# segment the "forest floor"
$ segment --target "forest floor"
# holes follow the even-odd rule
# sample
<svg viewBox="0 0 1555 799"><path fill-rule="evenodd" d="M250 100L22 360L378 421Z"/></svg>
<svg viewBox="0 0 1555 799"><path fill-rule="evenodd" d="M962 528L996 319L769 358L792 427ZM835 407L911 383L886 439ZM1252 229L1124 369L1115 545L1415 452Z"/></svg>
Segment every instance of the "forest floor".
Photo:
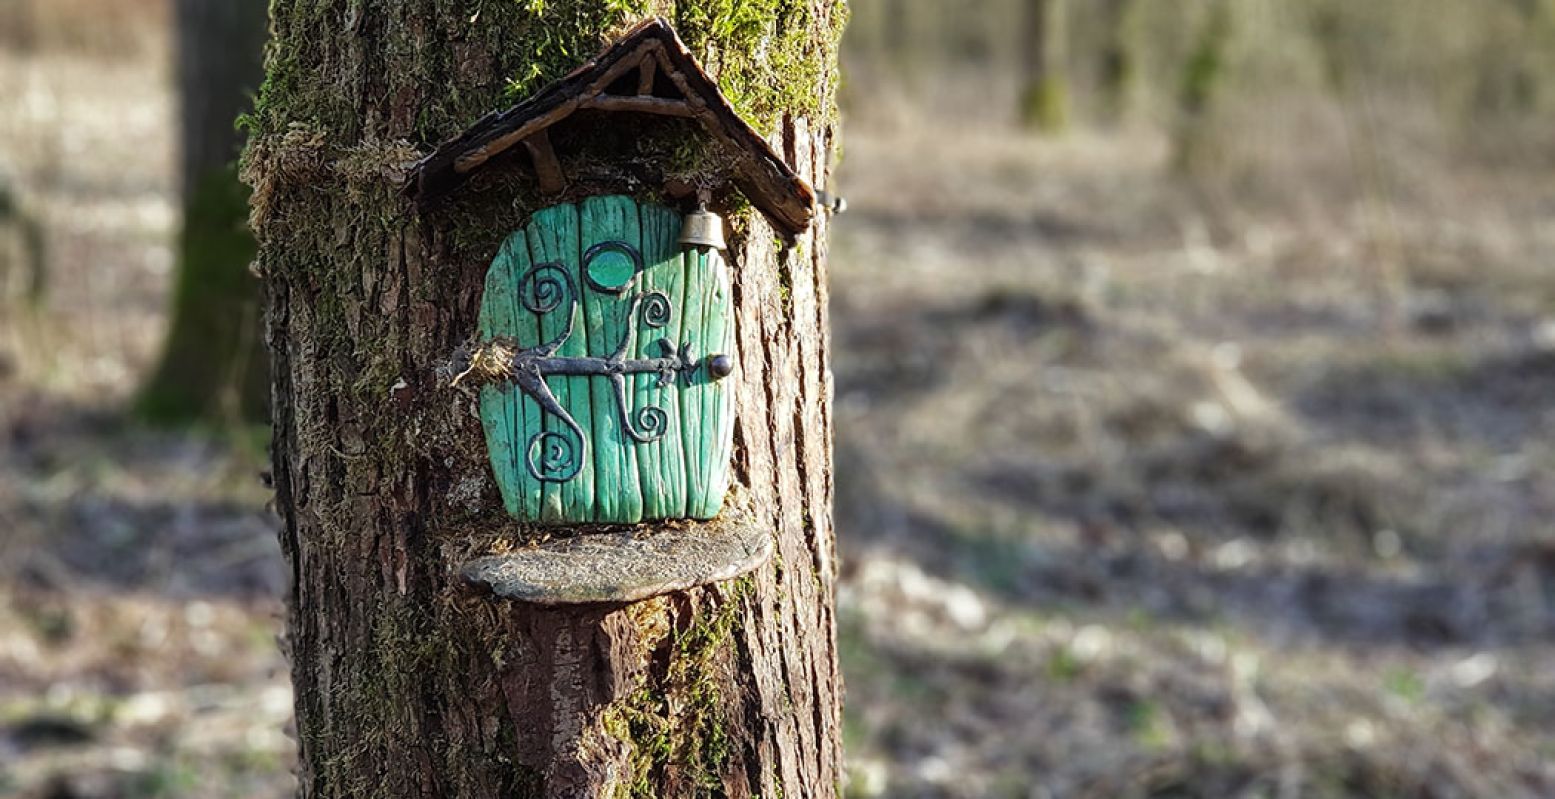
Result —
<svg viewBox="0 0 1555 799"><path fill-rule="evenodd" d="M1555 400L1555 183L1485 170L1435 173L1377 205L1314 193L1255 194L1166 178L1164 145L1149 136L1081 136L1041 143L1007 130L876 125L851 128L838 186L852 208L835 222L832 313L836 336L838 514L844 564L840 603L851 795L898 797L1538 797L1555 791ZM254 435L144 430L121 414L156 351L172 263L172 113L165 62L0 52L0 170L49 229L52 292L41 314L15 304L0 273L0 793L3 797L284 797L291 791L290 688L276 643L283 575Z"/></svg>

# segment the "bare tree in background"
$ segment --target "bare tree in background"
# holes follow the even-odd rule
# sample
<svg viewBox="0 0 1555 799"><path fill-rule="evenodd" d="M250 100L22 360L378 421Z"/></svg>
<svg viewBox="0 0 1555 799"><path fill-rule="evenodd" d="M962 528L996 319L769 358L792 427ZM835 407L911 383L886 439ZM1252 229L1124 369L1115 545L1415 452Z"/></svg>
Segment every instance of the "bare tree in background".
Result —
<svg viewBox="0 0 1555 799"><path fill-rule="evenodd" d="M35 308L41 306L47 293L48 271L44 230L37 218L24 207L16 193L5 182L0 182L0 303L16 298Z"/></svg>
<svg viewBox="0 0 1555 799"><path fill-rule="evenodd" d="M1234 31L1233 0L1211 0L1180 73L1177 101L1178 119L1174 145L1173 164L1179 172L1192 172L1201 167L1205 159L1211 156L1208 144L1213 129L1211 123L1214 106L1223 90L1228 71L1227 61L1229 48Z"/></svg>
<svg viewBox="0 0 1555 799"><path fill-rule="evenodd" d="M1102 40L1098 48L1098 91L1104 119L1114 124L1128 120L1133 114L1141 88L1140 41L1142 34L1140 20L1140 0L1102 0Z"/></svg>
<svg viewBox="0 0 1555 799"><path fill-rule="evenodd" d="M176 0L177 75L180 103L180 194L185 212L177 252L177 274L171 301L171 325L158 368L137 399L140 414L155 421L168 422L217 417L262 420L268 391L266 359L263 352L258 283L247 270L256 250L246 224L248 191L236 177L235 163L244 139L236 124L262 79L267 17L267 0Z"/></svg>
<svg viewBox="0 0 1555 799"><path fill-rule="evenodd" d="M1069 97L1066 30L1067 24L1067 0L1026 0L1025 27L1023 47L1026 75L1021 101L1021 117L1029 128L1046 133L1062 132L1069 124Z"/></svg>

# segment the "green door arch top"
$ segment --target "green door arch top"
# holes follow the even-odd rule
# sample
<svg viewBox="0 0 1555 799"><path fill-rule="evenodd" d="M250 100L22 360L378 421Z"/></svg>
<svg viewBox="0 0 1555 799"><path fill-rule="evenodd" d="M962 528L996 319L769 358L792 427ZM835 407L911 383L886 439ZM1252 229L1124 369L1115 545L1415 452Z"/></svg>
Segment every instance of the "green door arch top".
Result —
<svg viewBox="0 0 1555 799"><path fill-rule="evenodd" d="M681 216L671 209L621 196L602 196L543 209L506 240L487 273L478 331L483 343L502 342L513 355L503 378L482 386L480 409L491 464L508 513L519 520L560 523L631 523L655 519L710 519L719 513L727 490L733 428L732 387L725 379L734 363L729 276L718 250L706 247L681 250Z"/></svg>

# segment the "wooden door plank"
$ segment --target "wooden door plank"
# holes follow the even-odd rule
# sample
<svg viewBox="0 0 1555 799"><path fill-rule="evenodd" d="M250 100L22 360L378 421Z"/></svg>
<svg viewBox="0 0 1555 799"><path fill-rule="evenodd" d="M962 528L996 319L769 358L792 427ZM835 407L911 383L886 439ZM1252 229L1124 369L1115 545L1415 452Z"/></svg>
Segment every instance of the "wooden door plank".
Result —
<svg viewBox="0 0 1555 799"><path fill-rule="evenodd" d="M479 407L493 473L506 509L510 515L524 517L528 511L525 501L526 481L520 454L517 450L525 439L522 435L524 402L520 392L509 383L489 383L481 387ZM518 275L523 274L514 250L523 251L522 263L526 269L528 260L524 234L518 231L505 241L488 270L479 315L479 336L483 341L498 337L521 338L517 313L516 286ZM534 326L532 320L526 320L532 339Z"/></svg>
<svg viewBox="0 0 1555 799"><path fill-rule="evenodd" d="M702 408L702 392L709 382L705 359L708 353L705 331L705 322L711 293L708 289L712 282L709 267L709 251L705 248L686 251L684 255L686 292L683 337L693 348L699 364L682 385L679 401L683 434L682 440L686 466L687 512L701 507L709 490L709 477L705 461L704 441L708 434Z"/></svg>
<svg viewBox="0 0 1555 799"><path fill-rule="evenodd" d="M549 263L562 266L570 279L572 296L563 298L558 308L540 317L540 341L551 341L567 330L570 313L573 332L556 353L561 356L584 356L590 354L581 300L583 282L580 268L579 219L577 206L564 204L538 211L529 222L528 235L532 261L536 266ZM546 482L542 489L541 521L586 521L594 518L595 484L594 460L590 450L596 443L578 439L561 420L545 413L544 430L565 436L576 445L573 454L582 460L576 476L565 482ZM588 377L550 377L547 382L558 402L587 432L594 412Z"/></svg>
<svg viewBox="0 0 1555 799"><path fill-rule="evenodd" d="M697 504L688 508L688 516L699 519L711 519L720 513L727 492L732 448L733 423L732 382L738 376L732 375L720 380L713 379L705 365L697 372L706 382L697 389L701 394L701 411L703 420L702 467L706 470L705 489ZM734 358L730 320L732 312L730 279L727 266L720 252L715 250L707 252L708 288L710 292L704 318L705 359L720 354Z"/></svg>
<svg viewBox="0 0 1555 799"><path fill-rule="evenodd" d="M679 381L661 387L657 375L634 376L633 408L658 407L666 413L667 429L662 439L637 446L645 519L666 519L685 518L686 511L685 450L682 442L681 417L678 399ZM645 268L641 280L641 292L661 292L668 301L670 313L664 326L656 329L643 327L640 332L636 356L640 358L655 358L664 355L660 342L667 339L677 349L683 340L685 269L678 241L682 218L678 212L657 204L645 203L640 208L644 262Z"/></svg>
<svg viewBox="0 0 1555 799"><path fill-rule="evenodd" d="M535 399L528 396L516 386L510 386L509 391L516 401L512 405L515 438L510 443L518 476L517 485L522 487L519 518L535 520L540 518L544 487L528 474L525 446L542 432L544 413ZM518 281L530 270L532 264L527 237L523 231L517 231L510 237L504 249L511 273L509 300L514 320L513 336L521 347L533 347L540 343L540 320L524 307L520 297Z"/></svg>
<svg viewBox="0 0 1555 799"><path fill-rule="evenodd" d="M581 250L585 254L583 304L590 356L609 358L632 330L632 295L638 290L636 274L628 252L612 249L599 250L590 260L589 250L599 244L620 243L640 258L641 234L637 203L626 196L601 196L585 199L580 208ZM643 508L636 443L623 428L623 414L633 415L633 408L621 408L610 380L597 377L590 382L593 401L593 449L595 465L595 520L603 522L633 523L641 521ZM623 288L618 294L600 290L596 284ZM629 352L635 341L627 341Z"/></svg>

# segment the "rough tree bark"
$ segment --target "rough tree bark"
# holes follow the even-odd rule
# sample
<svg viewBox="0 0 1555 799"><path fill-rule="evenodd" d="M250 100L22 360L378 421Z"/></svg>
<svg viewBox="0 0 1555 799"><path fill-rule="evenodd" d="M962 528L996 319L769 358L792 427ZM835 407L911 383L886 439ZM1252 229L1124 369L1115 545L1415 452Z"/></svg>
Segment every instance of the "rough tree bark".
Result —
<svg viewBox="0 0 1555 799"><path fill-rule="evenodd" d="M835 649L830 397L824 220L791 246L778 241L759 214L732 212L730 245L739 354L735 478L742 501L771 529L778 553L771 564L739 581L624 606L548 612L479 594L457 580L457 567L469 556L520 543L535 533L504 522L473 406L437 369L475 328L484 272L503 237L546 203L520 191L498 203L468 201L419 216L399 192L406 166L463 127L576 66L614 33L655 12L668 18L728 94L802 176L823 188L835 139L836 47L845 11L838 0L447 2L443 0L275 0L268 72L245 165L266 285L273 374L274 480L291 583L286 642L292 660L303 797L835 796L840 778L840 688Z"/></svg>
<svg viewBox="0 0 1555 799"><path fill-rule="evenodd" d="M262 80L267 17L265 0L179 0L176 4L177 72L180 106L180 188L184 214L177 252L177 273L171 302L172 322L159 364L137 401L139 412L152 420L171 423L205 416L263 420L269 380L263 350L259 286L247 270L254 256L254 242L245 224L247 191L237 178L235 166L244 139L236 124Z"/></svg>

